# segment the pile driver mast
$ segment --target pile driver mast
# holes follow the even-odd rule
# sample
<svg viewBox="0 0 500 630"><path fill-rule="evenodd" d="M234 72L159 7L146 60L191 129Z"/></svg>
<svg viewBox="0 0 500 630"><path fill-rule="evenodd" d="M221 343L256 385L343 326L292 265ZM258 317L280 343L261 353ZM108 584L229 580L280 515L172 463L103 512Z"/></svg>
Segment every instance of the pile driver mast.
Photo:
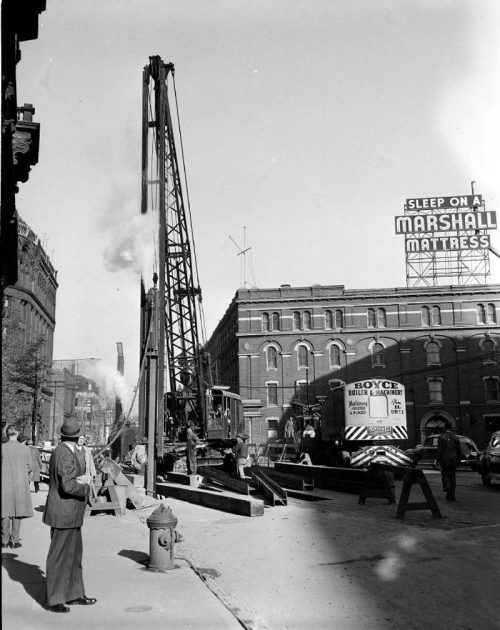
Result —
<svg viewBox="0 0 500 630"><path fill-rule="evenodd" d="M189 204L184 203L185 172L180 170L174 135L181 137L179 132L175 132L172 113L178 122L177 108L172 112L169 100L169 90L173 90L173 104L175 100L174 66L170 63L164 63L159 56L152 56L143 72L142 177L142 194L141 213L157 212L158 219L157 273L153 276L154 286L146 293L143 279L141 283L141 363L144 362L139 393L139 417L140 429L148 438L148 452L162 458L164 448L165 416L170 413L180 426L190 417L194 417L205 433L203 365L198 334L198 312L201 302L201 289L195 280L196 262L190 236ZM148 466L147 490L152 488L154 471Z"/></svg>

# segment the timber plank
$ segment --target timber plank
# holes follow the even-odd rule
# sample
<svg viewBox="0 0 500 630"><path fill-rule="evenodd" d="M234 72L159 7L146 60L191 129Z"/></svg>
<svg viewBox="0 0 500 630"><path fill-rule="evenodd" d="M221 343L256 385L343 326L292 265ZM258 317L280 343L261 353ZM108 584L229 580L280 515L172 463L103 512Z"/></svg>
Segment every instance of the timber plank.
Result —
<svg viewBox="0 0 500 630"><path fill-rule="evenodd" d="M262 501L257 501L249 497L244 497L212 492L208 490L172 484L160 483L156 483L156 493L163 496L182 500L202 506L245 516L262 516L264 513L264 505Z"/></svg>
<svg viewBox="0 0 500 630"><path fill-rule="evenodd" d="M342 491L359 494L367 476L367 469L360 469L296 464L280 462L275 462L275 471L292 474L300 477L305 475L314 480L315 487L320 488Z"/></svg>
<svg viewBox="0 0 500 630"><path fill-rule="evenodd" d="M205 466L197 468L198 473L212 481L216 482L231 490L239 493L248 495L250 492L249 484L245 481L233 477L225 471Z"/></svg>

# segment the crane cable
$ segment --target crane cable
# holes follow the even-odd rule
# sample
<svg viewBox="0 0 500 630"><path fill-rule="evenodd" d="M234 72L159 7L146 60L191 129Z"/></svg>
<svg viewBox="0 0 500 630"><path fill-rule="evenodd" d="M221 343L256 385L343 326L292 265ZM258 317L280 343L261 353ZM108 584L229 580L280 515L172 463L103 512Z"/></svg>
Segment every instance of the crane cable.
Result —
<svg viewBox="0 0 500 630"><path fill-rule="evenodd" d="M183 174L186 193L186 204L191 237L191 247L196 279L198 286L200 285L199 276L198 265L197 261L193 227L188 184L187 177L184 153L182 134L180 123L179 108L175 80L174 71L171 72L174 91L174 95L178 132L179 135ZM200 293L198 301L198 307L200 315L200 323L202 343L203 347L206 343L206 328L204 312L202 304L201 293Z"/></svg>

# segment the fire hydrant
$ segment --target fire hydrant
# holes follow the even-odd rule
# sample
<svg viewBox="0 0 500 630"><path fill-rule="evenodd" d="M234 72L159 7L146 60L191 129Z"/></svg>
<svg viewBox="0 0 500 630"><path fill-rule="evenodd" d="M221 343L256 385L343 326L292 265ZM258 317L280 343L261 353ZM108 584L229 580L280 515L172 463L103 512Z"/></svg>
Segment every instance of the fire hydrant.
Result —
<svg viewBox="0 0 500 630"><path fill-rule="evenodd" d="M175 543L181 541L182 537L175 529L178 519L174 517L170 507L161 503L159 507L154 511L146 521L147 525L150 529L150 555L148 569L155 571L166 571L175 568L174 561L174 551Z"/></svg>

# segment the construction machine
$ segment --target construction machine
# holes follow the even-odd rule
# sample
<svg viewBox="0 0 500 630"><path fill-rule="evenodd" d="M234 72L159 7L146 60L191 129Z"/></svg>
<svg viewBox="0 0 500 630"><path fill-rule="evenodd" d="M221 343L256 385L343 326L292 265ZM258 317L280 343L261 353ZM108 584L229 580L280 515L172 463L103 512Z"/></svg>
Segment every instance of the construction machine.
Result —
<svg viewBox="0 0 500 630"><path fill-rule="evenodd" d="M212 385L208 358L204 352L204 325L201 294L192 231L191 217L175 84L175 71L173 63L164 63L159 56L152 56L143 71L142 113L142 187L141 214L153 213L157 219L157 238L152 287L146 290L145 279L141 279L141 310L140 333L141 373L139 385L139 434L148 438L148 461L146 491L153 491L156 463L164 458L167 436L175 440L181 437L186 426L191 423L199 428L201 437L227 438L244 428L241 398L224 387Z"/></svg>

